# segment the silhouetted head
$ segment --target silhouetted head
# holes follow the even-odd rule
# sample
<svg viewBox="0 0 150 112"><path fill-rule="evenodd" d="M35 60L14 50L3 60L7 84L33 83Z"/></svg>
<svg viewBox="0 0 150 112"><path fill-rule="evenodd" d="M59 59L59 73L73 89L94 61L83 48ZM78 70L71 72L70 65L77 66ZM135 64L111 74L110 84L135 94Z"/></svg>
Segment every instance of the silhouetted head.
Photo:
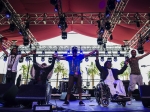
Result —
<svg viewBox="0 0 150 112"><path fill-rule="evenodd" d="M73 48L72 46L72 52L73 56L77 56L78 48L74 46Z"/></svg>
<svg viewBox="0 0 150 112"><path fill-rule="evenodd" d="M104 63L104 67L108 68L109 70L112 66L112 65L111 61L107 61Z"/></svg>
<svg viewBox="0 0 150 112"><path fill-rule="evenodd" d="M11 51L11 55L17 55L18 53L18 46L13 46L13 47Z"/></svg>
<svg viewBox="0 0 150 112"><path fill-rule="evenodd" d="M131 53L132 57L136 57L136 50L131 50Z"/></svg>

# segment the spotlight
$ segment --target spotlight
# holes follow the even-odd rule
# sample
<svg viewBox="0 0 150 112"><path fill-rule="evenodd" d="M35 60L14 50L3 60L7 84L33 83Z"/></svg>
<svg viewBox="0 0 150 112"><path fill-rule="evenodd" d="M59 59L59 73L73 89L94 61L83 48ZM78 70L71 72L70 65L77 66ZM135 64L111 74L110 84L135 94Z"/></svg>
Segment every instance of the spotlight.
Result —
<svg viewBox="0 0 150 112"><path fill-rule="evenodd" d="M107 58L107 61L112 61L112 58Z"/></svg>
<svg viewBox="0 0 150 112"><path fill-rule="evenodd" d="M5 55L3 60L6 61L7 61L7 55L6 57Z"/></svg>
<svg viewBox="0 0 150 112"><path fill-rule="evenodd" d="M25 30L29 29L30 25L29 21L26 21L25 26Z"/></svg>
<svg viewBox="0 0 150 112"><path fill-rule="evenodd" d="M14 31L16 26L15 25L14 23L10 23L9 31L10 29L10 31Z"/></svg>
<svg viewBox="0 0 150 112"><path fill-rule="evenodd" d="M110 38L110 40L113 40L113 35L111 33Z"/></svg>
<svg viewBox="0 0 150 112"><path fill-rule="evenodd" d="M139 46L138 49L137 49L139 54L143 54L144 53L144 49L143 46Z"/></svg>
<svg viewBox="0 0 150 112"><path fill-rule="evenodd" d="M116 0L117 2L121 2L121 0Z"/></svg>
<svg viewBox="0 0 150 112"><path fill-rule="evenodd" d="M85 60L87 63L89 61L88 57L86 57Z"/></svg>
<svg viewBox="0 0 150 112"><path fill-rule="evenodd" d="M11 18L11 13L8 11L6 11L5 16L6 14L6 18Z"/></svg>
<svg viewBox="0 0 150 112"><path fill-rule="evenodd" d="M55 5L55 7L54 11L57 12L58 12L59 8L58 10L58 5Z"/></svg>
<svg viewBox="0 0 150 112"><path fill-rule="evenodd" d="M80 50L80 54L83 54L83 52L84 51Z"/></svg>
<svg viewBox="0 0 150 112"><path fill-rule="evenodd" d="M106 10L105 15L106 18L110 17L110 12L107 8Z"/></svg>
<svg viewBox="0 0 150 112"><path fill-rule="evenodd" d="M99 37L98 39L97 37L97 43L98 45L102 45L103 43L103 38Z"/></svg>
<svg viewBox="0 0 150 112"><path fill-rule="evenodd" d="M19 60L19 63L22 63L24 59L22 56Z"/></svg>
<svg viewBox="0 0 150 112"><path fill-rule="evenodd" d="M108 51L105 51L105 55L108 55Z"/></svg>
<svg viewBox="0 0 150 112"><path fill-rule="evenodd" d="M67 39L67 32L62 32L62 39Z"/></svg>
<svg viewBox="0 0 150 112"><path fill-rule="evenodd" d="M44 62L45 61L45 57L41 57L41 61Z"/></svg>
<svg viewBox="0 0 150 112"><path fill-rule="evenodd" d="M100 28L100 20L97 21L98 25L99 30Z"/></svg>
<svg viewBox="0 0 150 112"><path fill-rule="evenodd" d="M102 26L99 32L99 34L103 34L105 30L104 29Z"/></svg>
<svg viewBox="0 0 150 112"><path fill-rule="evenodd" d="M101 57L101 61L103 62L104 61L104 57Z"/></svg>
<svg viewBox="0 0 150 112"><path fill-rule="evenodd" d="M24 37L23 40L23 45L25 46L29 45L29 39Z"/></svg>
<svg viewBox="0 0 150 112"><path fill-rule="evenodd" d="M117 61L117 57L114 57L114 61L116 62Z"/></svg>
<svg viewBox="0 0 150 112"><path fill-rule="evenodd" d="M106 30L110 30L111 28L111 24L108 20L105 24L105 26Z"/></svg>
<svg viewBox="0 0 150 112"><path fill-rule="evenodd" d="M50 0L50 2L52 5L56 5L57 4L57 0Z"/></svg>
<svg viewBox="0 0 150 112"><path fill-rule="evenodd" d="M136 25L139 29L140 25L140 22L138 21L136 21Z"/></svg>
<svg viewBox="0 0 150 112"><path fill-rule="evenodd" d="M45 55L45 51L43 49L42 54L43 55Z"/></svg>
<svg viewBox="0 0 150 112"><path fill-rule="evenodd" d="M50 56L48 59L49 64L50 63L52 63L52 58Z"/></svg>
<svg viewBox="0 0 150 112"><path fill-rule="evenodd" d="M113 11L115 8L115 0L108 0L107 3L107 5L110 11Z"/></svg>

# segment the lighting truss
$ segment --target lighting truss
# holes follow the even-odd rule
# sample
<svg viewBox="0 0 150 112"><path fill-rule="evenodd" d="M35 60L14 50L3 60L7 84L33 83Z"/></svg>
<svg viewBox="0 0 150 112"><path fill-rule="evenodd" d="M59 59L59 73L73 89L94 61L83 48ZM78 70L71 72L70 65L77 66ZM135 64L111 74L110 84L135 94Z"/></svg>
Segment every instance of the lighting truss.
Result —
<svg viewBox="0 0 150 112"><path fill-rule="evenodd" d="M41 52L44 51L48 53L46 53L44 54L51 53L49 54L54 54L56 50L58 54L65 53L67 53L67 51L71 51L72 47L75 46L79 49L78 51L80 52L81 49L82 51L88 53L86 52L90 52L94 50L99 50L100 54L103 55L104 55L106 51L108 52L107 56L111 55L112 57L112 54L117 54L119 50L121 52L123 53L121 54L125 54L127 55L129 51L130 50L128 46L127 46L123 48L122 47L121 45L107 45L106 48L103 48L103 46L95 45L80 45L82 46L78 45L55 45L51 46L47 45L39 45L38 47L34 47L34 45L31 49L30 46L19 46L18 50L21 51L29 52L30 51L36 49L37 52Z"/></svg>
<svg viewBox="0 0 150 112"><path fill-rule="evenodd" d="M25 34L26 32L26 34L29 38L31 42L35 45L37 44L37 40L35 39L33 35L28 28L28 30L25 30L25 24L23 20L22 22L22 18L21 20L20 15L18 15L11 5L8 1L9 0L1 0L3 3L5 7L11 14L12 15L11 19L18 29L21 29ZM2 16L1 21L6 20L8 21L4 21L8 23L6 24L9 24L9 20L5 18L5 17L4 13L3 16L1 15L0 14L1 18ZM6 46L10 44L12 42L9 41L5 43L6 45ZM2 25L1 22L0 24Z"/></svg>
<svg viewBox="0 0 150 112"><path fill-rule="evenodd" d="M124 14L126 13L123 14L125 7L126 7L129 0L122 0L119 2L117 2L116 6L112 13L111 12L111 17L109 19L111 23L111 28L108 32L106 29L103 35L103 37L106 39L104 40L108 40L108 39L113 31L116 25L125 22L123 23L129 24L132 20L132 24L135 19L133 19L133 15L129 14L131 13ZM105 19L104 20L105 22Z"/></svg>
<svg viewBox="0 0 150 112"><path fill-rule="evenodd" d="M99 14L102 16L106 15L104 14L106 13L65 13L66 20L67 24L92 24L97 25L97 22L95 21L99 20ZM28 14L30 17L30 25L54 25L58 24L59 20L59 18L58 14L54 13L30 13ZM113 15L117 15L119 14L121 18L121 20L119 23L117 20L113 21L113 24L120 24L118 23L127 24L136 24L135 21L135 17L134 17L136 13L122 13L114 12ZM140 20L141 24L145 24L148 20L147 13L139 13L140 17ZM4 14L0 14L0 25L9 25L9 23L8 19L6 19ZM26 18L26 14L17 14L16 17L19 17L21 20L23 24ZM44 22L43 20L44 17Z"/></svg>
<svg viewBox="0 0 150 112"><path fill-rule="evenodd" d="M146 33L149 33L150 29L150 24L148 19L146 22L145 20L145 23L135 35L129 40L127 44L131 47L134 48L137 46L140 35L143 39L144 41L144 39L148 34Z"/></svg>

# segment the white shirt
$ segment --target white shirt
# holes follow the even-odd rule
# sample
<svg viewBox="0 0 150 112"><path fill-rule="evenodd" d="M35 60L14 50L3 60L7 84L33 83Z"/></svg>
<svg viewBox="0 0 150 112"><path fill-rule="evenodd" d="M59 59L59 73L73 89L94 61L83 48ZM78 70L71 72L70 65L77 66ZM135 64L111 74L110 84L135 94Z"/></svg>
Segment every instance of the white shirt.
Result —
<svg viewBox="0 0 150 112"><path fill-rule="evenodd" d="M113 76L112 70L110 69L108 69L108 75L106 79L104 80L110 82L114 82L115 80Z"/></svg>
<svg viewBox="0 0 150 112"><path fill-rule="evenodd" d="M8 57L7 70L12 70L12 72L17 72L17 68L19 61L19 60L21 57L21 55L16 55L16 59L14 55L9 55ZM12 65L12 69L8 67L10 66Z"/></svg>

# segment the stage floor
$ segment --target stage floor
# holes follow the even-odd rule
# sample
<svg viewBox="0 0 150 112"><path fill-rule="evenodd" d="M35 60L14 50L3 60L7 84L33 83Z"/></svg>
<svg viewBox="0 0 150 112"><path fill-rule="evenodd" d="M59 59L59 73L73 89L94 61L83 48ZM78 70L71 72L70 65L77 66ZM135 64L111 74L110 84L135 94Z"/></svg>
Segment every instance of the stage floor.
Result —
<svg viewBox="0 0 150 112"><path fill-rule="evenodd" d="M49 101L51 102L50 103L54 105L58 105L56 106L59 107L63 108L67 110L67 108L69 112L69 110L78 111L89 111L87 112L94 111L102 111L109 112L113 111L116 112L125 111L132 112L130 111L139 112L150 112L150 108L144 108L141 101L137 101L133 100L132 103L132 105L126 105L126 107L121 106L123 105L119 105L116 103L112 103L111 101L108 107L104 107L100 105L97 104L95 99L87 100L83 100L83 101L85 104L85 106L79 106L79 102L78 100L76 101L70 101L70 104L68 106L64 106L62 105L64 101L60 101L59 99L53 99Z"/></svg>

